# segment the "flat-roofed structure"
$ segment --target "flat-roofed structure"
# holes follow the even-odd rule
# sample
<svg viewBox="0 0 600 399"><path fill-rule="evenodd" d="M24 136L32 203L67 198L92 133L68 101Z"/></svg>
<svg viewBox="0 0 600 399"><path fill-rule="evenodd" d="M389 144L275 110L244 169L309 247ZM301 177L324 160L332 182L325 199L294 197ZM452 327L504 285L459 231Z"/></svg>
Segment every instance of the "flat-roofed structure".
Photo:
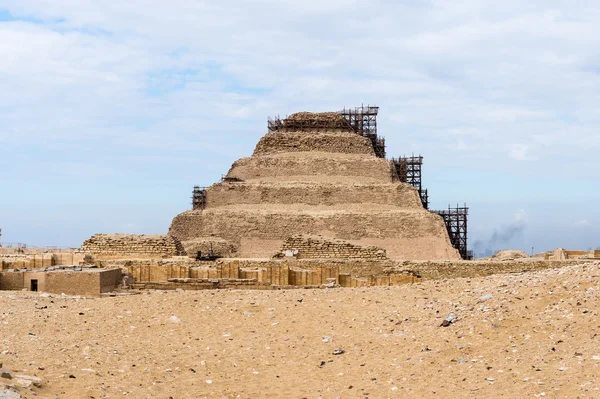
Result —
<svg viewBox="0 0 600 399"><path fill-rule="evenodd" d="M121 285L123 280L121 268L103 269L87 267L66 266L37 269L13 269L5 270L0 272L0 290L20 290L38 291L59 294L89 296L99 296L104 293L113 291Z"/></svg>

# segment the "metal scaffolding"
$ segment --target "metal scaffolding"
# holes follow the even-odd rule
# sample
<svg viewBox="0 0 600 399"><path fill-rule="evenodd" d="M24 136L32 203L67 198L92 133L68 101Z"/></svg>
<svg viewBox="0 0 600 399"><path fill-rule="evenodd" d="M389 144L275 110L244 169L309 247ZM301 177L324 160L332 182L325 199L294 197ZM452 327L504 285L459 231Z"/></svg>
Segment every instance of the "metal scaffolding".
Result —
<svg viewBox="0 0 600 399"><path fill-rule="evenodd" d="M268 131L272 132L286 130L300 131L323 130L337 130L352 131L370 140L377 158L386 158L386 151L385 138L377 136L377 118L379 107L367 105L359 107L344 109L336 113L344 117L344 120L339 121L334 119L320 118L293 119L287 118L283 119L279 116L272 118L268 118Z"/></svg>
<svg viewBox="0 0 600 399"><path fill-rule="evenodd" d="M422 204L425 209L429 208L428 190L422 188L422 174L423 156L414 156L408 157L392 158L398 177L401 182L410 184L418 190Z"/></svg>
<svg viewBox="0 0 600 399"><path fill-rule="evenodd" d="M468 235L468 212L469 208L465 204L462 208L457 205L455 208L448 207L449 210L433 211L443 217L453 247L457 249L463 259L470 260L474 257L472 251L469 251L467 247Z"/></svg>
<svg viewBox="0 0 600 399"><path fill-rule="evenodd" d="M377 118L379 107L377 106L364 106L348 109L344 108L343 110L338 112L345 118L352 129L358 134L369 139L373 146L376 156L380 158L385 158L386 156L385 139L377 135Z"/></svg>
<svg viewBox="0 0 600 399"><path fill-rule="evenodd" d="M192 200L192 209L195 210L204 210L206 206L207 187L194 186Z"/></svg>
<svg viewBox="0 0 600 399"><path fill-rule="evenodd" d="M287 117L283 119L279 116L272 118L268 118L268 132L283 131L298 131L302 132L307 131L322 130L320 131L334 130L353 131L354 129L348 124L346 120L339 118L317 118L308 116L304 118L289 118Z"/></svg>

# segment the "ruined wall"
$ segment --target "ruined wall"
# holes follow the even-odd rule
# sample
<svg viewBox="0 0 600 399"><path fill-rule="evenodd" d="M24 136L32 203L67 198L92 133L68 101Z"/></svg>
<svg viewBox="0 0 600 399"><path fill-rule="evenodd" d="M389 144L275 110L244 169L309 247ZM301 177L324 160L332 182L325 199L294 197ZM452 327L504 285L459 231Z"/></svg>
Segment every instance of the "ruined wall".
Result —
<svg viewBox="0 0 600 399"><path fill-rule="evenodd" d="M385 269L385 273L397 273L410 271L419 276L426 279L465 278L481 277L495 274L510 273L520 273L530 271L558 268L574 264L575 261L512 260L514 261L460 261L454 262L450 261L434 262L397 262L386 265Z"/></svg>
<svg viewBox="0 0 600 399"><path fill-rule="evenodd" d="M134 261L126 263L125 267L133 276L136 282L164 282L174 278L202 278L209 279L232 278L256 278L260 281L265 281L278 285L288 285L288 271L292 269L312 271L326 267L336 267L340 272L353 275L355 277L363 277L383 273L385 264L377 261L356 261L352 262L314 261L273 260L269 261L243 260L223 260L214 262L210 265L198 266L154 263L148 264L142 261Z"/></svg>
<svg viewBox="0 0 600 399"><path fill-rule="evenodd" d="M98 296L103 292L113 291L121 282L122 274L120 269L103 270L95 269L94 270L78 271L40 271L18 272L0 272L0 290L31 290L31 280L38 280L38 291L59 294L94 296Z"/></svg>
<svg viewBox="0 0 600 399"><path fill-rule="evenodd" d="M188 211L179 215L174 219L169 232L183 241L199 237L218 235L225 239L240 243L240 257L261 257L253 250L257 247L261 247L268 252L262 252L262 257L270 257L277 251L287 237L297 234L320 235L330 238L336 238L354 241L362 245L372 245L386 249L388 257L392 259L460 259L457 251L451 246L443 220L440 216L427 211L419 212L404 210L359 212L319 210L306 207L302 210L268 209L246 210L242 207L209 209L202 211ZM244 240L247 236L251 245L246 246ZM264 247L259 241L265 241Z"/></svg>
<svg viewBox="0 0 600 399"><path fill-rule="evenodd" d="M168 235L143 235L121 234L96 234L82 244L81 250L92 254L97 258L108 259L111 257L131 256L156 258L176 256L181 252L181 244L175 239Z"/></svg>
<svg viewBox="0 0 600 399"><path fill-rule="evenodd" d="M253 154L254 156L280 153L285 152L307 152L316 151L337 153L375 155L372 144L370 140L353 132L333 131L314 133L306 132L272 132L262 137L257 145Z"/></svg>
<svg viewBox="0 0 600 399"><path fill-rule="evenodd" d="M0 272L0 290L14 290L12 291L21 290L24 288L24 272Z"/></svg>
<svg viewBox="0 0 600 399"><path fill-rule="evenodd" d="M423 280L419 277L410 274L401 274L387 275L369 276L365 278L359 278L349 275L340 274L339 279L339 283L341 287L353 288L375 286L390 286L417 283Z"/></svg>
<svg viewBox="0 0 600 399"><path fill-rule="evenodd" d="M374 246L369 246L357 245L344 240L334 239L328 239L318 236L296 235L286 239L280 251L274 257L285 257L287 251L294 251L294 257L299 259L308 258L317 259L334 258L357 259L363 259L382 260L387 259L385 250Z"/></svg>
<svg viewBox="0 0 600 399"><path fill-rule="evenodd" d="M122 270L117 268L118 269L101 270L103 271L98 272L99 276L100 293L110 292L121 286L122 282L123 275Z"/></svg>
<svg viewBox="0 0 600 399"><path fill-rule="evenodd" d="M30 254L8 255L0 255L0 270L13 269L36 269L50 266L65 265L76 265L81 263L84 255L80 253L62 251L55 253L43 253L39 252Z"/></svg>
<svg viewBox="0 0 600 399"><path fill-rule="evenodd" d="M278 119L269 121L270 132L260 140L252 157L239 159L232 166L223 182L206 189L206 209L185 212L174 218L169 233L183 242L205 237L215 237L233 243L238 257L271 258L286 238L297 234L320 235L328 239L352 240L356 245L376 246L386 250L389 259L461 259L458 253L451 245L443 218L424 209L415 188L399 182L393 162L375 156L372 143L354 132L346 120L338 113L298 113L282 121Z"/></svg>
<svg viewBox="0 0 600 399"><path fill-rule="evenodd" d="M186 253L190 256L194 256L200 251L202 256L209 255L211 249L214 256L223 257L237 257L239 250L239 243L237 243L216 237L199 237L187 241L183 241L182 244Z"/></svg>
<svg viewBox="0 0 600 399"><path fill-rule="evenodd" d="M141 289L175 289L179 288L193 290L228 288L237 289L275 289L297 287L318 287L339 285L345 287L384 286L406 284L417 282L421 279L409 273L393 275L387 275L371 276L360 278L347 274L342 274L337 266L330 267L322 266L313 270L291 269L285 262L274 266L263 266L249 269L229 268L225 270L226 264L216 268L200 269L196 270L193 277L173 278L166 281L142 281L134 283L134 288Z"/></svg>
<svg viewBox="0 0 600 399"><path fill-rule="evenodd" d="M227 175L228 178L237 179L244 181L302 181L325 182L346 181L343 176L352 176L352 181L359 183L363 182L374 183L392 183L392 175L390 161L384 159L353 154L330 154L318 152L305 152L301 153L286 153L243 158L235 161Z"/></svg>
<svg viewBox="0 0 600 399"><path fill-rule="evenodd" d="M240 290L244 289L259 290L270 290L281 288L267 283L259 282L255 280L245 280L241 279L229 280L205 280L187 279L185 280L181 280L165 282L141 282L132 284L132 288L142 290L188 290L193 291L213 289L231 289Z"/></svg>
<svg viewBox="0 0 600 399"><path fill-rule="evenodd" d="M251 259L226 259L217 261L217 267L230 264L239 266L240 270L263 269L274 267L286 266L291 269L300 270L315 270L326 267L334 267L338 268L340 273L345 274L349 274L355 277L367 277L367 276L384 274L384 270L390 267L393 263L392 261L366 260L356 259L352 260L334 259L291 259L285 258L283 259L267 259L263 260Z"/></svg>
<svg viewBox="0 0 600 399"><path fill-rule="evenodd" d="M190 266L167 264L155 264L149 265L142 262L130 262L125 265L129 273L131 273L136 282L147 281L161 282L173 278L188 278L192 277L190 274Z"/></svg>
<svg viewBox="0 0 600 399"><path fill-rule="evenodd" d="M399 183L395 184L359 183L347 184L290 182L286 183L225 183L217 183L207 189L206 208L213 208L225 206L251 204L281 204L288 205L297 204L330 206L342 204L368 204L387 205L402 208L418 208L422 206L418 192L415 188L407 184Z"/></svg>
<svg viewBox="0 0 600 399"><path fill-rule="evenodd" d="M279 287L294 286L318 286L329 283L329 279L336 279L336 283L344 287L354 287L407 284L417 282L423 279L472 278L501 273L516 273L562 267L582 261L549 261L535 260L513 261L448 261L432 262L390 261L342 260L338 259L324 260L298 260L290 259L276 260L224 259L213 262L202 262L202 266L197 266L200 262L190 262L188 266L159 264L155 262L137 260L135 265L130 264L128 268L135 277L137 283L165 283L173 279L198 280L214 283L220 280L254 280L258 283ZM244 287L249 288L248 283L244 282ZM224 288L218 283L216 288Z"/></svg>
<svg viewBox="0 0 600 399"><path fill-rule="evenodd" d="M100 293L100 277L99 273L67 271L63 272L55 272L47 273L45 291L51 293L71 295L98 296Z"/></svg>

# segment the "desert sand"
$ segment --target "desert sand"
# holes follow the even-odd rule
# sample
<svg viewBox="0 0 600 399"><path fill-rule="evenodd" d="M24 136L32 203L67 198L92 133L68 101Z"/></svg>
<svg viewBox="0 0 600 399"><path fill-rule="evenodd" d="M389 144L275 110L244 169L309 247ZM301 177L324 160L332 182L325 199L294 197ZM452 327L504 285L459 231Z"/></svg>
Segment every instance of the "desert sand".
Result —
<svg viewBox="0 0 600 399"><path fill-rule="evenodd" d="M24 292L0 292L0 362L14 372L42 377L44 386L18 392L25 398L376 398L600 398L600 322L598 318L600 262L543 271L468 279L434 280L405 286L341 289L258 291L147 292L137 295L92 299ZM439 326L451 311L458 317L448 328ZM332 354L342 348L343 354Z"/></svg>

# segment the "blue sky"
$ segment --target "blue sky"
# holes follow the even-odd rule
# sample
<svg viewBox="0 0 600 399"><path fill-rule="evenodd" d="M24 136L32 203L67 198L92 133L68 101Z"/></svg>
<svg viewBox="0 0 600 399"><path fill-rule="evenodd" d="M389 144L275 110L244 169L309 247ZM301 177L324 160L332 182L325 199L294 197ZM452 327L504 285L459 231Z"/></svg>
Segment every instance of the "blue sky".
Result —
<svg viewBox="0 0 600 399"><path fill-rule="evenodd" d="M579 248L600 247L600 159L600 5L590 1L518 1L434 0L417 2L332 0L281 1L267 0L206 2L185 0L77 1L0 0L0 223L4 241L43 245L79 246L84 239L97 232L165 233L173 216L189 207L191 186L215 183L237 158L249 155L266 129L266 117L303 110L323 111L364 104L380 105L379 131L386 139L389 156L416 153L425 156L424 179L434 208L465 202L471 207L470 240L482 249L515 248L540 251L558 247ZM500 242L490 240L508 230L516 233Z"/></svg>

